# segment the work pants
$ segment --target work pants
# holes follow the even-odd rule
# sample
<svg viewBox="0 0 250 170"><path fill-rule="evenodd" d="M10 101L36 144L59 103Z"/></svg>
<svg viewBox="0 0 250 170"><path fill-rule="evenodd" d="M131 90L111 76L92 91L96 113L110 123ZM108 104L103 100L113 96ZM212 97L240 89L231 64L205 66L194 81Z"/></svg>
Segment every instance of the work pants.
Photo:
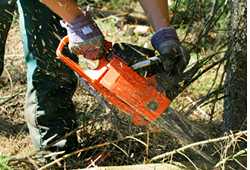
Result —
<svg viewBox="0 0 250 170"><path fill-rule="evenodd" d="M9 0L0 0L0 77L2 73L4 68L4 61L5 45L8 33L12 22L15 7L15 3L13 0L10 4L9 1Z"/></svg>
<svg viewBox="0 0 250 170"><path fill-rule="evenodd" d="M20 29L20 33L24 46L24 56L27 66L27 86L28 86L25 105L25 113L30 135L36 151L37 151L47 146L63 137L77 127L75 108L72 101L72 97L76 89L77 79L73 71L56 57L56 50L61 38L67 34L66 30L62 28L59 22L60 18L47 7L38 0L18 0L18 4ZM58 151L66 151L66 153L70 152L76 149L77 143L77 138L75 133L51 146L48 150L53 152ZM68 50L64 49L62 52L76 62L78 61L77 56L72 55Z"/></svg>

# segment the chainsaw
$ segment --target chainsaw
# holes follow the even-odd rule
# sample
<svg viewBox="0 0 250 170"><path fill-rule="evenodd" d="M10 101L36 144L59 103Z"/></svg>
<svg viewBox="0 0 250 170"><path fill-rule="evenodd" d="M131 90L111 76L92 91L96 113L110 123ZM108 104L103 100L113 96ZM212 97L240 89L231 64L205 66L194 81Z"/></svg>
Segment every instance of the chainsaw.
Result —
<svg viewBox="0 0 250 170"><path fill-rule="evenodd" d="M178 55L177 54L169 53L156 56L154 51L149 49L124 43L117 43L112 46L111 42L105 41L105 51L102 58L99 60L99 64L95 69L89 70L85 70L76 63L62 53L63 47L70 41L67 35L60 42L56 52L57 56L75 72L79 78L83 79L125 115L131 117L134 123L138 125L148 125L152 123L160 126L169 132L174 136L186 144L192 143L196 141L198 136L204 139L208 139L207 134L195 126L169 106L170 102L173 100L189 85L192 78L201 67L201 63L197 63L189 70L179 75L172 76L166 73L162 65L162 61L177 59ZM192 148L198 153L210 162L212 162L212 159L200 150L202 148Z"/></svg>
<svg viewBox="0 0 250 170"><path fill-rule="evenodd" d="M164 68L158 65L166 60L171 60L179 56L171 53L156 56L153 50L123 43L114 45L112 48L112 42L105 41L105 51L102 59L100 59L99 64L94 70L85 70L62 53L62 49L64 48L65 44L69 42L68 36L65 36L61 41L56 52L57 56L66 64L78 75L85 80L97 91L109 101L124 114L132 117L133 122L139 125L147 125L152 121L156 120L166 109L170 103L183 89L178 83L193 76L196 71L192 70L187 73L173 77L171 77L164 72Z"/></svg>

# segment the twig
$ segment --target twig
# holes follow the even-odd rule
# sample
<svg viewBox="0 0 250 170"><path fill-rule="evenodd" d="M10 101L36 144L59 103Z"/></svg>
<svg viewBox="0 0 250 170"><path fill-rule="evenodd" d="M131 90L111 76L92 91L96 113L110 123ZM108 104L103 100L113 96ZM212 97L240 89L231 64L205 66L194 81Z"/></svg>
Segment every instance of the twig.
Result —
<svg viewBox="0 0 250 170"><path fill-rule="evenodd" d="M212 96L218 94L219 91L221 91L231 82L238 72L238 69L236 69L236 70L231 77L231 79L222 86L219 88L210 93L205 96L201 96L203 97L196 103L196 105L200 106L199 105L210 98L212 98ZM185 116L187 116L192 110L196 108L196 106L192 106L184 115Z"/></svg>
<svg viewBox="0 0 250 170"><path fill-rule="evenodd" d="M26 88L17 93L12 96L11 96L6 100L0 103L0 106L4 105L4 104L17 96L26 90L28 88Z"/></svg>
<svg viewBox="0 0 250 170"><path fill-rule="evenodd" d="M212 8L210 14L211 16L207 19L207 23L205 28L204 31L205 32L207 32L208 29L211 25L215 16L217 10L221 8L219 6L216 11L216 9L215 9L217 5L217 1L219 0L213 0L213 3ZM202 44L204 45L206 41L206 38L208 38L204 36L202 40Z"/></svg>
<svg viewBox="0 0 250 170"><path fill-rule="evenodd" d="M54 157L60 155L65 154L65 151L62 151L58 152L54 152L47 155L43 156L43 158L47 158Z"/></svg>
<svg viewBox="0 0 250 170"><path fill-rule="evenodd" d="M10 80L11 86L11 97L13 94L13 82L11 76L9 72L6 68L5 66L4 69L6 72Z"/></svg>
<svg viewBox="0 0 250 170"><path fill-rule="evenodd" d="M127 137L135 140L139 142L145 146L147 147L147 144L144 142L132 136Z"/></svg>
<svg viewBox="0 0 250 170"><path fill-rule="evenodd" d="M166 153L162 154L152 158L149 162L149 163L156 160L161 159L165 157L167 157L173 154L175 154L185 150L189 148L191 148L197 146L206 144L211 143L219 142L227 139L232 138L236 136L240 136L244 134L246 135L247 134L247 130L242 132L241 132L227 136L226 136L219 138L211 139L199 142L194 143L189 145L187 145L176 150Z"/></svg>
<svg viewBox="0 0 250 170"><path fill-rule="evenodd" d="M90 159L91 163L88 167L85 168L87 169L92 166L95 167L96 167L95 162L100 159L100 157L103 155L99 155L93 162L92 158L91 161Z"/></svg>
<svg viewBox="0 0 250 170"><path fill-rule="evenodd" d="M243 164L242 166L242 162L241 164L237 159L233 158L234 161L236 162L245 169L247 170L247 169Z"/></svg>
<svg viewBox="0 0 250 170"><path fill-rule="evenodd" d="M16 59L22 59L24 56L24 54L9 54L11 55L7 55L3 56L6 58L10 58L13 59L13 57L20 57Z"/></svg>
<svg viewBox="0 0 250 170"><path fill-rule="evenodd" d="M222 160L215 165L215 169L216 168L225 163L230 159L233 159L243 154L247 153L247 148L246 148L242 150L233 155L231 155Z"/></svg>
<svg viewBox="0 0 250 170"><path fill-rule="evenodd" d="M35 161L28 156L27 158L32 165L37 169L39 168Z"/></svg>
<svg viewBox="0 0 250 170"><path fill-rule="evenodd" d="M148 163L148 159L149 145L149 131L147 129L147 140L146 153L146 160Z"/></svg>
<svg viewBox="0 0 250 170"><path fill-rule="evenodd" d="M229 95L225 95L216 99L211 99L211 100L207 102L202 104L202 105L199 106L202 107L203 107L213 102L214 102L214 100L218 101L223 99L229 97Z"/></svg>
<svg viewBox="0 0 250 170"><path fill-rule="evenodd" d="M110 142L106 142L102 144L92 146L85 148L79 150L68 154L54 161L49 163L50 164L47 164L39 169L39 170L43 170L48 168L52 166L58 162L63 160L71 156L79 153L85 151L93 149L104 146L119 142L120 141L124 141L122 140L128 139L132 137L139 136L147 134L143 132L135 135L129 136L127 136L122 139L115 140ZM160 129L156 130L150 131L151 132L161 131L163 129L158 130Z"/></svg>
<svg viewBox="0 0 250 170"><path fill-rule="evenodd" d="M192 162L190 158L183 153L181 152L177 152L182 155L194 166L196 170L198 169L196 165Z"/></svg>
<svg viewBox="0 0 250 170"><path fill-rule="evenodd" d="M221 12L218 16L216 20L215 18L214 21L212 25L211 27L210 25L209 29L208 27L205 33L203 33L203 31L199 34L201 35L198 35L199 38L197 40L195 44L196 45L192 47L189 51L190 53L200 41L203 37L207 35L209 32L216 24L217 23L224 12L227 6L227 4L228 0L225 0L224 5L224 6ZM207 22L206 25L208 24ZM218 7L217 9L219 9Z"/></svg>
<svg viewBox="0 0 250 170"><path fill-rule="evenodd" d="M114 143L111 144L113 145L119 149L128 157L129 157L128 153L125 151L120 147Z"/></svg>
<svg viewBox="0 0 250 170"><path fill-rule="evenodd" d="M224 57L217 61L212 64L206 68L201 72L194 77L188 82L184 85L183 89L184 89L196 80L202 75L206 72L212 68L216 65L221 63L227 59L228 59L232 51L233 50L228 50L225 55ZM221 86L219 89L217 89L203 97L202 98L196 105L199 105L205 101L209 97L216 92L216 91L221 90L227 85L225 83L222 88ZM232 42L232 38L231 40L228 41L230 42L225 43L217 52L209 56L204 59L203 58L203 62L205 60L210 60L212 56L214 56L216 54L225 47L231 42ZM195 108L197 107L195 106L191 107L184 115L186 116Z"/></svg>
<svg viewBox="0 0 250 170"><path fill-rule="evenodd" d="M223 82L224 78L225 75L227 73L224 71L221 77L220 83L219 83L218 87L218 91L215 95L215 98L212 103L213 103L213 104L210 115L210 122L211 124L214 115L216 102L218 101L219 93L221 90L222 85L224 81ZM214 82L214 84L217 77L219 70L220 65L217 70L216 75Z"/></svg>
<svg viewBox="0 0 250 170"><path fill-rule="evenodd" d="M204 116L208 117L208 116L198 105L197 108ZM186 97L189 101L190 102L195 106L196 104L195 103L191 98L187 97Z"/></svg>
<svg viewBox="0 0 250 170"><path fill-rule="evenodd" d="M36 155L38 153L46 150L60 141L66 138L77 131L78 130L82 128L77 127L69 133L65 134L64 136L57 140L53 142L47 146L43 148L38 151L37 151L31 155L30 156L30 157Z"/></svg>
<svg viewBox="0 0 250 170"><path fill-rule="evenodd" d="M189 32L192 27L193 21L194 21L194 17L193 17L195 13L195 10L197 3L195 0L194 6L193 6L190 8L190 4L186 6L189 7L184 11L186 12L183 12L183 16L184 14L184 13L188 13L187 10L189 8L193 10L192 11L189 23L188 24L188 30L187 30L185 35L183 39L182 38L182 43L186 41L185 40L187 37Z"/></svg>
<svg viewBox="0 0 250 170"><path fill-rule="evenodd" d="M220 59L221 60L215 62L209 66L207 67L202 71L194 77L188 82L184 84L183 89L184 89L196 80L205 73L212 68L218 64L226 60L230 55L230 54L231 53L227 52L224 57ZM217 54L221 53L220 51L225 47L229 45L228 44L232 41L230 39L229 42L227 42L216 52L215 53L204 58L203 57L201 61L198 62L203 63L199 65L200 69L202 67L209 61ZM221 52L223 53L225 52Z"/></svg>

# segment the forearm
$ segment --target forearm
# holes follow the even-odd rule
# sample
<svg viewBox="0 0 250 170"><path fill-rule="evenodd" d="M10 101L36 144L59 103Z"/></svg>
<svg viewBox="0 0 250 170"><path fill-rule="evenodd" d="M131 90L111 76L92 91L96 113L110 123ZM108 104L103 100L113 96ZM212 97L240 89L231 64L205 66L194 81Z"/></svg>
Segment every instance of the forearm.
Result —
<svg viewBox="0 0 250 170"><path fill-rule="evenodd" d="M144 10L145 13L149 20L149 21L153 28L155 32L162 28L166 27L170 27L171 26L169 21L169 17L168 2L167 0L139 0L139 1L141 5Z"/></svg>
<svg viewBox="0 0 250 170"><path fill-rule="evenodd" d="M83 14L83 13L81 9L74 0L39 0L47 6L53 11L57 14L64 20L69 23L70 22L74 20Z"/></svg>

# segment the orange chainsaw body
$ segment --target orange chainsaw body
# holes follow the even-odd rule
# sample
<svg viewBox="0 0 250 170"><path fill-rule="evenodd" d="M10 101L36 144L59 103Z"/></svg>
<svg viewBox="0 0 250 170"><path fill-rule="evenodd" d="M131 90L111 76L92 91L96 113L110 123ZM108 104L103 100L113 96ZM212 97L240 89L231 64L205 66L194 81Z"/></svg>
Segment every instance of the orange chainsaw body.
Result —
<svg viewBox="0 0 250 170"><path fill-rule="evenodd" d="M139 75L134 71L124 62L117 57L113 57L109 62L103 59L104 58L100 59L99 65L96 69L92 70L85 70L77 64L67 57L62 54L62 50L65 44L69 41L67 36L62 39L62 40L57 50L57 56L73 70L81 77L83 78L96 90L122 112L126 115L131 116L134 122L139 125L148 125L151 120L157 119L170 103L170 101L163 93L159 93L155 87L156 83L153 78L145 78ZM111 43L107 42L106 45L108 49L111 47Z"/></svg>

